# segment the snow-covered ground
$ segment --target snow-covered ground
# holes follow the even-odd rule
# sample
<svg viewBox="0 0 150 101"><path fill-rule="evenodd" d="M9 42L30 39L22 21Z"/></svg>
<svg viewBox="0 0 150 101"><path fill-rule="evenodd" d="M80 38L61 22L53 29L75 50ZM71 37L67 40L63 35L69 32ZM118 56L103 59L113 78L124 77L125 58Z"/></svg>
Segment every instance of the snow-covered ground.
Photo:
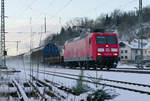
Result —
<svg viewBox="0 0 150 101"><path fill-rule="evenodd" d="M101 77L105 79L116 80L131 82L136 83L146 84L150 85L150 75L147 74L123 73L108 72L102 71L97 71L97 77ZM118 96L114 99L111 101L149 101L150 97L150 95L142 94L134 92L123 90L113 88L109 87L105 87L105 89L111 89L115 90L116 93L120 95ZM7 66L10 68L14 68L18 70L21 70L21 73L16 75L18 75L18 78L24 78L24 79L28 78L28 74L30 74L30 64L20 59L21 60L11 60L7 61ZM40 79L46 78L47 79L58 83L66 86L67 87L71 88L71 87L75 86L76 82L75 80L72 80L55 76L46 75L35 72L33 73L36 77L37 75L37 73ZM32 67L35 71L39 69L38 68L41 70L57 72L67 73L79 75L80 73L80 71L79 70L63 69L58 67L60 66L47 66L35 64L36 65L32 65ZM135 86L112 83L109 82L109 85L110 84L120 85L126 87L133 88L141 90L150 91L150 88L138 87L136 88ZM94 71L86 70L85 72L84 70L84 75L94 77L96 77L96 71ZM125 65L119 64L119 68L137 68L133 65ZM88 84L90 87L95 88L97 87L93 84ZM104 81L99 81L107 84L108 82ZM80 99L76 98L75 101L77 101ZM84 98L85 96L83 95L84 96L79 96ZM101 86L97 86L100 88L101 88Z"/></svg>

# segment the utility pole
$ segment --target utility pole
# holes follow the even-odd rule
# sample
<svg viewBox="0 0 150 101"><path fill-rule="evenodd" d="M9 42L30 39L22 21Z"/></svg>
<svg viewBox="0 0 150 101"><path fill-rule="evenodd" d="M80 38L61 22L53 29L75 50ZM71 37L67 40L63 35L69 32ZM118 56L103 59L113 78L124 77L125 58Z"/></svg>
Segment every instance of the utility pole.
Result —
<svg viewBox="0 0 150 101"><path fill-rule="evenodd" d="M44 29L42 24L41 28L40 37L39 47L41 45L42 37L43 32L45 34L47 33L47 26L46 17L45 15L44 22ZM44 30L45 31L43 31L43 30Z"/></svg>
<svg viewBox="0 0 150 101"><path fill-rule="evenodd" d="M138 61L138 63L137 61L138 65L139 66L137 67L142 69L143 67L143 35L142 26L143 18L142 5L142 0L139 0L139 5L138 18L139 27L138 38L138 52L141 54L138 54L138 59L137 57Z"/></svg>
<svg viewBox="0 0 150 101"><path fill-rule="evenodd" d="M32 63L32 59L31 55L32 49L32 17L30 17L30 75L33 76L33 72ZM32 80L32 77L29 78Z"/></svg>
<svg viewBox="0 0 150 101"><path fill-rule="evenodd" d="M1 44L0 49L1 60L2 60L0 65L3 66L0 68L6 68L6 59L5 55L7 54L5 48L5 4L4 0L1 0L1 42L0 46Z"/></svg>
<svg viewBox="0 0 150 101"><path fill-rule="evenodd" d="M16 41L17 47L17 56L19 53L19 45L20 41Z"/></svg>
<svg viewBox="0 0 150 101"><path fill-rule="evenodd" d="M30 53L32 49L32 33L33 35L32 26L32 17L30 17Z"/></svg>
<svg viewBox="0 0 150 101"><path fill-rule="evenodd" d="M143 35L142 26L143 18L142 5L142 0L139 0L139 38L140 42L139 40L140 44L140 54L141 52L140 56L141 54L140 59L140 67L142 70L143 66Z"/></svg>
<svg viewBox="0 0 150 101"><path fill-rule="evenodd" d="M45 24L45 30L44 31L46 35L47 29L46 17L45 16L45 21L44 26Z"/></svg>
<svg viewBox="0 0 150 101"><path fill-rule="evenodd" d="M45 28L44 32L46 35L47 30L46 17L45 15L44 26L45 24L44 28L45 26L44 30ZM45 78L45 64L44 66L44 80Z"/></svg>

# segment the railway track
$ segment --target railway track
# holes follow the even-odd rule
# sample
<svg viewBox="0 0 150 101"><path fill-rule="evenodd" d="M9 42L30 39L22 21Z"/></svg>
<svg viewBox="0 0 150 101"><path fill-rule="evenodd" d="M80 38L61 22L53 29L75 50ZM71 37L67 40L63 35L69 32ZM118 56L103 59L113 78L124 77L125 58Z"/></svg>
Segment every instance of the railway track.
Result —
<svg viewBox="0 0 150 101"><path fill-rule="evenodd" d="M43 86L43 87L47 87L49 89L44 91L45 94L43 96L43 93L39 90L38 90L36 86L33 87L37 90L41 97L42 97L46 100L43 101L50 101L48 100L48 96L49 96L54 99L58 101L64 100L66 98L58 92L57 92L54 90L52 85L50 85L44 81L40 80L35 77L31 75L30 75L35 82ZM46 99L46 95L48 95L47 97ZM31 83L31 82L30 81L30 83Z"/></svg>
<svg viewBox="0 0 150 101"><path fill-rule="evenodd" d="M87 76L82 76L87 79L84 79L81 81L93 84L101 85L111 87L120 89L125 90L131 91L134 92L138 92L138 93L150 95L150 92L148 91L141 90L137 89L134 89L129 87L119 86L115 84L114 86L114 84L102 83L98 82L94 82L88 79L95 79L109 82L113 82L119 84L117 83L131 86L140 87L142 87L150 89L150 85L143 84L130 82L115 80L106 79L98 78L91 77ZM75 77L79 77L79 75L77 75L65 73L56 72L48 71L47 72L39 71L39 73L40 73L44 74L43 73L47 75L51 75L63 78L75 80L80 80Z"/></svg>
<svg viewBox="0 0 150 101"><path fill-rule="evenodd" d="M99 71L112 72L119 72L126 73L130 73L143 74L150 74L150 71L144 71L134 70L130 70L118 69L112 69L108 70L96 70Z"/></svg>
<svg viewBox="0 0 150 101"><path fill-rule="evenodd" d="M64 92L69 93L73 95L77 96L80 95L74 92L73 91L73 90L67 87L61 85L55 82L51 81L47 79L43 80L45 81L40 80L33 76L31 76L33 80L37 81L38 82L43 85L50 87L52 91L52 86L61 90L66 91ZM51 84L53 86L48 85ZM64 97L60 96L63 98L66 98ZM47 82L47 83L46 84L46 82Z"/></svg>
<svg viewBox="0 0 150 101"><path fill-rule="evenodd" d="M90 71L88 70L92 71L96 71L109 72L115 72L128 73L142 74L150 74L150 69L144 69L130 68L113 68L109 70L105 69L101 70L102 69L96 69L96 70L92 68L90 69L89 69L81 68L83 69L79 68L63 68L61 69L66 69L79 70Z"/></svg>
<svg viewBox="0 0 150 101"><path fill-rule="evenodd" d="M20 101L30 101L25 92L23 89L15 79L13 79L13 83L14 87L16 87L17 91L17 94Z"/></svg>
<svg viewBox="0 0 150 101"><path fill-rule="evenodd" d="M54 95L54 92L50 90L48 86L47 85L37 84L37 82L26 79L21 79L14 76L13 78L12 72L13 73L18 73L18 70L17 72L11 71L0 71L1 74L2 72L2 75L0 75L0 101L13 101L11 100L16 101L37 101L37 99L41 101L49 101L54 98L58 101L60 101L56 95Z"/></svg>
<svg viewBox="0 0 150 101"><path fill-rule="evenodd" d="M127 69L127 70L150 70L150 68L114 68L114 69L120 69L121 71L122 69ZM112 68L113 69L113 68Z"/></svg>
<svg viewBox="0 0 150 101"><path fill-rule="evenodd" d="M55 100L60 101L64 101L65 100L70 101L75 98L80 96L81 95L77 93L72 90L72 89L65 86L61 84L55 82L47 79L41 80L40 79L35 77L36 76L29 75L31 76L33 80L42 85L50 88L52 90L50 90L54 95L55 97L60 98ZM84 98L78 98L81 99L80 101L84 100L82 99ZM72 95L71 96L71 97L68 96Z"/></svg>
<svg viewBox="0 0 150 101"><path fill-rule="evenodd" d="M124 81L114 80L109 79L97 78L89 76L82 76L83 78L94 79L105 81L113 82L118 83L126 84L135 85L139 86L148 87L150 88L150 85L143 84L137 83L128 82ZM52 73L57 74L55 73L59 74L71 76L80 77L79 75L72 74L59 72L47 71L46 72L50 73L48 72ZM42 72L44 72L43 70Z"/></svg>

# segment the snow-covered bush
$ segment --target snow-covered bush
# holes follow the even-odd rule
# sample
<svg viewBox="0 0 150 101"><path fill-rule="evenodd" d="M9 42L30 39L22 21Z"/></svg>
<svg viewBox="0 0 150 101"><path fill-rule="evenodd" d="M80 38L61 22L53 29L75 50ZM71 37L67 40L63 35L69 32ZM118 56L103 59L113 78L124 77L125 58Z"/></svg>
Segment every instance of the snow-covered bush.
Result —
<svg viewBox="0 0 150 101"><path fill-rule="evenodd" d="M112 90L106 89L105 91L104 87L102 89L93 90L92 93L87 96L87 101L106 101L106 100L110 100L113 99L119 95L114 92L112 92ZM110 92L111 91L111 92Z"/></svg>

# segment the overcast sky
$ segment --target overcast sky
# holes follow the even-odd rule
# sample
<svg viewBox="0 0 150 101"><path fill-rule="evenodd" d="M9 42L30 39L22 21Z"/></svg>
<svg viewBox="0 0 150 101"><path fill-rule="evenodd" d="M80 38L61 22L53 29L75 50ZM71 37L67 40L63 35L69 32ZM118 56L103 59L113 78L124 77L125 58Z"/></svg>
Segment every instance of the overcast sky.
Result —
<svg viewBox="0 0 150 101"><path fill-rule="evenodd" d="M6 35L6 40L20 40L22 41L29 40L29 38L26 38L30 36L28 32L30 32L31 26L32 24L32 30L37 33L42 30L41 29L42 24L43 26L44 20L44 16L48 17L47 18L47 26L48 24L47 30L51 32L56 32L60 30L61 25L63 25L68 21L74 18L79 17L87 17L95 19L97 17L101 14L107 13L110 14L113 10L118 9L120 9L124 11L135 10L136 10L135 7L138 8L138 0L5 0L6 14L8 17L6 20L6 31L11 32ZM147 6L150 5L150 0L143 0L143 6ZM30 43L23 42L26 46L23 47L27 47L30 45L26 45ZM24 34L16 33L14 32L24 32ZM30 23L30 17L32 17L31 25ZM40 40L36 41L34 43L38 43L39 41Z"/></svg>
<svg viewBox="0 0 150 101"><path fill-rule="evenodd" d="M8 22L7 27L9 28L13 28L19 26L28 26L29 24L29 18L32 17L32 23L33 25L42 24L44 16L47 16L47 24L56 26L55 25L59 26L58 24L62 23L63 24L67 21L76 17L84 17L95 18L104 13L109 13L113 11L115 9L120 9L125 11L128 10L135 10L135 7L139 8L138 7L138 0L5 0L6 12L7 17L8 15L7 24ZM143 0L143 6L145 6L150 5L150 0ZM60 19L61 17L61 21Z"/></svg>

